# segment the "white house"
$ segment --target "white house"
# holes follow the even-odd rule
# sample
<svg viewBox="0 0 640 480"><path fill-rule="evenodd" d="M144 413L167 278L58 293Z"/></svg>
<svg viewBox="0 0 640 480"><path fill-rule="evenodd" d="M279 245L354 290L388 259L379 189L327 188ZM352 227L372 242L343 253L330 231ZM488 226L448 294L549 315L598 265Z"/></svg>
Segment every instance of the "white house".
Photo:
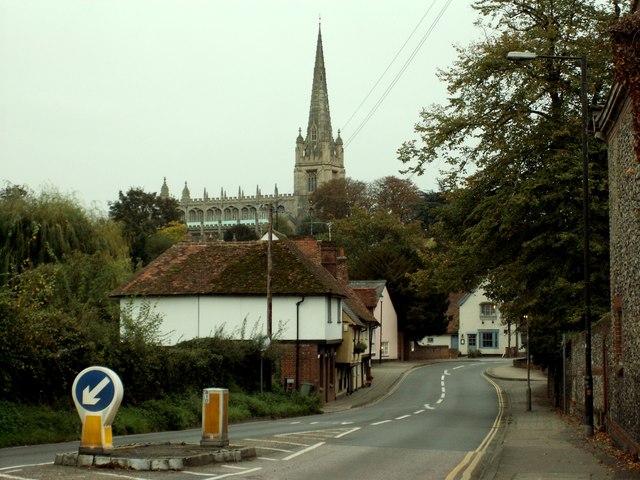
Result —
<svg viewBox="0 0 640 480"><path fill-rule="evenodd" d="M386 285L386 280L360 280L348 282L351 287L361 299L365 305L378 321L381 326L372 332L373 335L370 340L371 346L371 357L372 361L388 360L397 360L399 356L398 325L397 314L394 307Z"/></svg>
<svg viewBox="0 0 640 480"><path fill-rule="evenodd" d="M122 309L132 308L133 314L150 304L163 318L161 329L168 346L181 341L210 336L221 330L232 338L241 339L270 332L282 348L281 381L298 385L309 382L327 403L336 399L336 356L343 340L344 326L344 312L348 309L349 317L365 326L378 323L348 286L337 278L339 272L346 270L346 259L335 255L335 243L325 245L314 240L299 243L282 238L272 243L271 299L272 315L269 329L267 293L268 241L245 242L181 243L170 248L112 294L120 299Z"/></svg>
<svg viewBox="0 0 640 480"><path fill-rule="evenodd" d="M481 287L463 296L458 303L459 313L458 346L460 354L467 355L477 352L487 355L514 356L522 344L521 336L514 325L507 323L501 315L497 304L489 299Z"/></svg>

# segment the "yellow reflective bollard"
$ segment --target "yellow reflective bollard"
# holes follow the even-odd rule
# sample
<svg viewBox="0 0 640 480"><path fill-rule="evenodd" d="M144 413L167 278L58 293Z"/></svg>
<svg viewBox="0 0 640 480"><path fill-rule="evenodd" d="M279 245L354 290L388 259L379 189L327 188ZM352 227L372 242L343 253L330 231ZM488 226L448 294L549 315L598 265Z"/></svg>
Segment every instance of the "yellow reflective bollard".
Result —
<svg viewBox="0 0 640 480"><path fill-rule="evenodd" d="M111 426L123 398L123 387L120 379L115 372L105 367L95 366L86 369L79 373L72 386L72 395L83 425L79 453L96 454L108 453L113 450L112 430Z"/></svg>
<svg viewBox="0 0 640 480"><path fill-rule="evenodd" d="M229 445L228 434L228 406L229 394L228 389L212 388L203 389L202 429L202 433L201 446L214 446L221 447Z"/></svg>

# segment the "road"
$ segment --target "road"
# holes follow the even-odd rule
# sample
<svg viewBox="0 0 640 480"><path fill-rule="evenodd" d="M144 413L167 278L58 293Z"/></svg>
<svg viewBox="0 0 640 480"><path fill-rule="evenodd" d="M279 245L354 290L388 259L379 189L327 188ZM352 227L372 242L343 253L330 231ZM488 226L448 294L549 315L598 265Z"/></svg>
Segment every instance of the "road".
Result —
<svg viewBox="0 0 640 480"><path fill-rule="evenodd" d="M485 362L453 361L424 366L413 370L391 395L371 406L340 412L291 419L232 425L228 433L233 444L254 445L259 455L255 460L229 465L211 465L180 472L128 472L90 470L49 465L57 453L77 450L78 442L0 450L0 479L14 479L49 480L55 478L81 479L112 477L126 479L179 479L243 477L249 479L261 479L366 478L370 480L404 477L452 480L472 468L495 433L502 411L502 401L495 384L481 374L489 365ZM115 445L143 442L164 441L199 442L200 430L190 430L149 435L119 437L113 440Z"/></svg>

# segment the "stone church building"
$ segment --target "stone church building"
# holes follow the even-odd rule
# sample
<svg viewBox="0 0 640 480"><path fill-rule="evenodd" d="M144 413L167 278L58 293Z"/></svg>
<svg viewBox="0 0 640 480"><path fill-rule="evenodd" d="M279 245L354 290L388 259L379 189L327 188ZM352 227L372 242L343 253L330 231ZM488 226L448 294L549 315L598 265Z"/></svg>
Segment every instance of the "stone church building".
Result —
<svg viewBox="0 0 640 480"><path fill-rule="evenodd" d="M321 33L319 28L317 43L309 114L306 136L302 137L302 129L299 130L295 148L294 193L280 193L276 185L272 193L264 193L258 185L254 194L247 194L239 188L236 195L229 195L222 189L218 197L210 197L205 188L202 198L193 198L186 182L179 201L179 206L183 220L189 228L192 236L202 238L220 238L224 230L232 226L240 224L255 228L258 234L264 232L268 223L268 213L270 204L280 219L285 218L293 225L309 214L309 196L319 186L328 180L345 178L343 143L339 132L334 140L332 130ZM166 198L171 196L165 179L159 196Z"/></svg>

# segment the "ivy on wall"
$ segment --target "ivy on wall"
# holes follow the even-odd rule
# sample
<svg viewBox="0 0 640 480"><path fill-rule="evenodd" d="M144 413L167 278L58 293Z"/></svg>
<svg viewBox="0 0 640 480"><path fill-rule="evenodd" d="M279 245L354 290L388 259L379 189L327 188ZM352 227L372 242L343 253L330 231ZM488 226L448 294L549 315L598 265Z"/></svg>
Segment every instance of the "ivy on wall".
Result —
<svg viewBox="0 0 640 480"><path fill-rule="evenodd" d="M616 71L616 78L618 82L625 86L629 93L632 102L633 113L634 148L636 156L636 162L640 163L640 10L618 19L610 26L610 33L613 45L613 58Z"/></svg>

